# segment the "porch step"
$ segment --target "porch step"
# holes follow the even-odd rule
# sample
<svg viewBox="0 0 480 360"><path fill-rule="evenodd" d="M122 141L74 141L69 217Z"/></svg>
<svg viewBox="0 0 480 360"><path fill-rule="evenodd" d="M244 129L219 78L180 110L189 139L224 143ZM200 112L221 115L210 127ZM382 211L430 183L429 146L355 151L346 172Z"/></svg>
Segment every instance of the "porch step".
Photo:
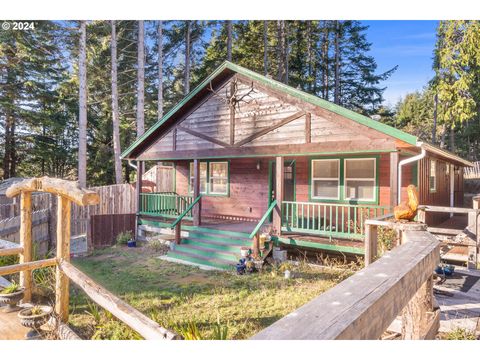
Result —
<svg viewBox="0 0 480 360"><path fill-rule="evenodd" d="M175 246L174 250L169 251L166 258L178 259L199 265L204 265L224 270L226 269L231 270L240 258L240 250L242 246L251 247L252 241L248 237L248 233L237 232L214 229L203 227L184 226L183 229L187 231L189 235L183 238L180 244Z"/></svg>
<svg viewBox="0 0 480 360"><path fill-rule="evenodd" d="M179 246L174 250L169 251L167 257L187 261L193 264L204 265L212 267L223 270L232 270L237 261L232 261L215 258L208 256L204 256L196 254L192 254L181 250Z"/></svg>

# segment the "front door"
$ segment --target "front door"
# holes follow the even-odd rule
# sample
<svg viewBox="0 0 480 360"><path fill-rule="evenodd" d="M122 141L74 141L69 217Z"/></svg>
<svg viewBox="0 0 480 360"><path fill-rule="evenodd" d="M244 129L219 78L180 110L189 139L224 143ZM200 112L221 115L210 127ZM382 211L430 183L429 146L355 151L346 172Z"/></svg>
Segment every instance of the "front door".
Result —
<svg viewBox="0 0 480 360"><path fill-rule="evenodd" d="M288 160L284 162L284 201L295 201L295 160ZM270 206L273 201L276 197L275 193L276 185L276 181L275 170L276 165L275 161L269 161L269 193L268 206ZM271 213L270 218L271 222L273 216Z"/></svg>

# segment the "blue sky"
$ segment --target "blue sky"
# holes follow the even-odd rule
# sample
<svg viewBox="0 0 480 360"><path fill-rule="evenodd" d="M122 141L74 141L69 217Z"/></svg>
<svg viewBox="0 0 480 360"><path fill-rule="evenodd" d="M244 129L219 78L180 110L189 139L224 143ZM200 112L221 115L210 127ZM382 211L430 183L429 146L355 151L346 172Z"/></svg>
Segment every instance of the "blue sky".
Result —
<svg viewBox="0 0 480 360"><path fill-rule="evenodd" d="M361 21L368 26L367 35L368 41L372 43L371 54L376 59L379 73L385 71L398 64L398 70L382 85L387 86L384 96L387 104L394 105L400 98L413 91L421 89L433 77L432 62L433 52L435 44L438 21L385 21Z"/></svg>

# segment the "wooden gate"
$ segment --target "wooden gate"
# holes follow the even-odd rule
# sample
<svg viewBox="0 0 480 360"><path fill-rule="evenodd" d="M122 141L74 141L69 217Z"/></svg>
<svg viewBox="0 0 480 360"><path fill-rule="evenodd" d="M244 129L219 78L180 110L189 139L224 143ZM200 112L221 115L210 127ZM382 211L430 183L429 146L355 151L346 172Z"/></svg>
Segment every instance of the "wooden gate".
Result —
<svg viewBox="0 0 480 360"><path fill-rule="evenodd" d="M175 174L175 170L173 165L157 165L157 192L175 192L175 180L174 178Z"/></svg>
<svg viewBox="0 0 480 360"><path fill-rule="evenodd" d="M130 231L134 234L135 226L135 214L110 214L106 215L92 215L90 221L91 230L90 231L93 248L102 248L111 246L115 244L117 235L121 233L121 232Z"/></svg>

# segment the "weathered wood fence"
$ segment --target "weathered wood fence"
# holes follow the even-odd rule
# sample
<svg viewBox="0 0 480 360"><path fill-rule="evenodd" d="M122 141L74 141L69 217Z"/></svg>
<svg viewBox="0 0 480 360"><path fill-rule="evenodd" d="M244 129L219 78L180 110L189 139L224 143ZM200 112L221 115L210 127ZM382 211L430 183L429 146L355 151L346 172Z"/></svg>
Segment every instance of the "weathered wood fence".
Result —
<svg viewBox="0 0 480 360"><path fill-rule="evenodd" d="M70 280L82 289L96 303L110 312L114 316L128 325L146 339L178 339L178 335L164 328L123 301L96 283L86 275L70 264L70 242L71 206L72 202L82 206L95 205L100 199L95 192L85 189L79 188L77 183L44 177L40 178L29 179L13 185L7 190L7 196L20 196L21 217L20 244L6 247L0 246L0 256L17 254L21 257L19 264L0 267L0 276L20 272L20 283L25 289L24 302L31 302L32 278L32 270L45 267L56 266L55 305L55 311L58 319L65 324L68 320L69 310L69 284ZM31 196L33 191L44 191L57 195L57 204L58 212L56 228L57 232L57 251L55 257L36 261L32 261L32 217Z"/></svg>
<svg viewBox="0 0 480 360"><path fill-rule="evenodd" d="M400 313L402 317L402 339L434 339L439 327L439 310L434 308L432 276L435 267L439 261L439 241L432 235L425 231L404 230L403 235L404 243L328 291L276 322L253 337L256 340L281 339L298 340L302 339L321 340L346 339L379 339Z"/></svg>
<svg viewBox="0 0 480 360"><path fill-rule="evenodd" d="M134 214L109 214L105 215L92 215L90 221L91 231L91 243L94 249L108 247L114 245L117 237L120 233L130 231L134 236L136 215Z"/></svg>
<svg viewBox="0 0 480 360"><path fill-rule="evenodd" d="M463 169L464 173L464 178L467 179L480 179L480 161L476 161L478 162L474 162L474 166L472 167L466 167Z"/></svg>

